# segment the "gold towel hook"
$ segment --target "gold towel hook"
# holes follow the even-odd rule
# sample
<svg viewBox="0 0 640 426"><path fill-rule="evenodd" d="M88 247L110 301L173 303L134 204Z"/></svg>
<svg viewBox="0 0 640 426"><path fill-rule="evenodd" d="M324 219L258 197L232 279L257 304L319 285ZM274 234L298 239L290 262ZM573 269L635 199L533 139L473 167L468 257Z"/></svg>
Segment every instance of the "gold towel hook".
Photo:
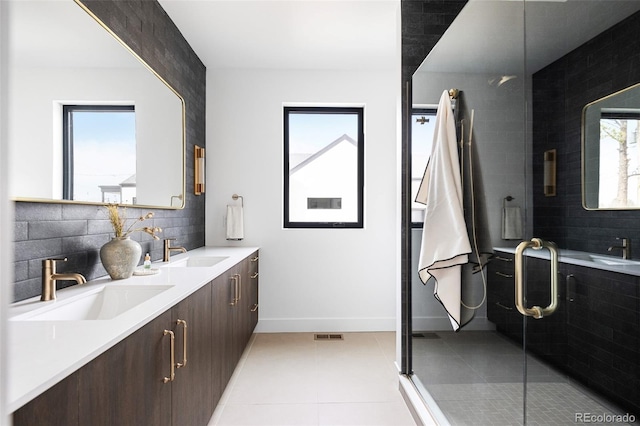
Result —
<svg viewBox="0 0 640 426"><path fill-rule="evenodd" d="M243 207L244 202L243 201L243 197L237 194L233 194L232 197L233 200L237 200L240 199L241 201L241 206Z"/></svg>

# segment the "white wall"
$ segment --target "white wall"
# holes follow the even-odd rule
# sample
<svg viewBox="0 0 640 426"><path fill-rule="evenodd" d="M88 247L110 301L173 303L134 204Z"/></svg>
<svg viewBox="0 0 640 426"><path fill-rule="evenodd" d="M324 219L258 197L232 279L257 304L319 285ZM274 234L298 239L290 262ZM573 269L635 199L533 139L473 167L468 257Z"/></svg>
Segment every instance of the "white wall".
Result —
<svg viewBox="0 0 640 426"><path fill-rule="evenodd" d="M397 253L397 204L399 189L397 185L397 108L400 85L399 70L368 72L253 70L223 70L209 69L207 73L207 164L206 245L260 246L260 316L257 332L311 331L367 331L394 330L396 326L396 288L400 274ZM365 106L365 229L283 229L283 103L324 105L345 104ZM225 205L235 202L230 198L234 192L244 197L245 239L240 242L226 242L224 232Z"/></svg>
<svg viewBox="0 0 640 426"><path fill-rule="evenodd" d="M7 111L8 107L7 96L7 26L5 5L0 1L0 230L13 230L13 210L12 205L9 201L8 188L8 149L6 124L8 116ZM9 303L11 299L11 285L14 281L12 264L13 256L12 232L0 232L0 424L10 424L9 416L6 412L6 375L8 363L6 353L7 331L8 325L6 320Z"/></svg>

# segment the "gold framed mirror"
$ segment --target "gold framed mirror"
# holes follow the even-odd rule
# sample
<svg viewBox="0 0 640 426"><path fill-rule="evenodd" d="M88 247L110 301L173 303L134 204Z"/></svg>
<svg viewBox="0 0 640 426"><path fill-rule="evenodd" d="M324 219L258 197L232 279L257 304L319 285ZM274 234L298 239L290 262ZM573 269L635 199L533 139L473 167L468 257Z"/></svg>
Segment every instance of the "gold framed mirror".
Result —
<svg viewBox="0 0 640 426"><path fill-rule="evenodd" d="M183 98L156 72L78 0L25 2L8 0L8 120L10 196L18 201L90 204L112 203L133 206L174 209L184 208L185 195L185 107Z"/></svg>

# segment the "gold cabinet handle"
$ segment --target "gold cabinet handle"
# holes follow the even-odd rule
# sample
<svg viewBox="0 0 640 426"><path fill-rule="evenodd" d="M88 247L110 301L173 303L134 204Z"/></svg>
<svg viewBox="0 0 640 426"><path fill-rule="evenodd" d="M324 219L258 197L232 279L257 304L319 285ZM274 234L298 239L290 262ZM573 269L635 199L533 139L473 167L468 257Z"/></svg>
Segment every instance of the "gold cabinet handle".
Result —
<svg viewBox="0 0 640 426"><path fill-rule="evenodd" d="M168 330L164 330L163 336L170 335L170 377L163 377L163 383L167 383L175 379L175 335L173 331Z"/></svg>
<svg viewBox="0 0 640 426"><path fill-rule="evenodd" d="M237 297L236 302L238 302L241 300L242 294L242 275L238 274L234 274L237 278L236 284L237 286Z"/></svg>
<svg viewBox="0 0 640 426"><path fill-rule="evenodd" d="M507 278L513 278L513 275L509 274L506 274L498 271L494 273L496 274L496 275Z"/></svg>
<svg viewBox="0 0 640 426"><path fill-rule="evenodd" d="M184 320L178 319L177 322L177 326L182 325L183 327L183 358L182 362L176 364L177 369L178 368L185 367L187 364L187 322Z"/></svg>
<svg viewBox="0 0 640 426"><path fill-rule="evenodd" d="M538 238L534 238L530 241L524 241L519 244L516 249L515 262L515 304L518 310L522 315L529 316L539 319L554 313L558 305L558 285L557 281L558 273L558 253L555 244L551 242L544 241ZM550 304L545 308L534 306L530 308L526 308L524 304L523 265L523 253L525 249L530 247L536 250L544 248L549 249L550 255L551 272L550 281L550 288L551 292L550 299Z"/></svg>
<svg viewBox="0 0 640 426"><path fill-rule="evenodd" d="M495 259L498 260L508 262L513 262L513 259L511 258L507 258L500 256L495 256Z"/></svg>
<svg viewBox="0 0 640 426"><path fill-rule="evenodd" d="M259 257L260 256L256 256L250 259L251 262L255 262L258 261Z"/></svg>
<svg viewBox="0 0 640 426"><path fill-rule="evenodd" d="M237 303L238 283L236 275L230 277L230 279L233 283L233 295L231 303L230 301L230 306L235 306Z"/></svg>
<svg viewBox="0 0 640 426"><path fill-rule="evenodd" d="M252 279L256 279L258 277L259 273L258 272L254 273L251 277Z"/></svg>
<svg viewBox="0 0 640 426"><path fill-rule="evenodd" d="M257 304L254 304L250 311L252 312L256 312L258 310L258 306L260 306L256 303Z"/></svg>

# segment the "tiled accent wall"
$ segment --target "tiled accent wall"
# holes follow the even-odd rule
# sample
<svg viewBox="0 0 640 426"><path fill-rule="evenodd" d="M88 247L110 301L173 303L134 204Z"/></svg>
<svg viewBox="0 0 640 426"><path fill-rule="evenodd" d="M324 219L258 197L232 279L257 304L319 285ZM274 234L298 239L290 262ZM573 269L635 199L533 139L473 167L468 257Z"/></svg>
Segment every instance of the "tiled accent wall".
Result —
<svg viewBox="0 0 640 426"><path fill-rule="evenodd" d="M185 99L186 117L186 207L181 210L169 210L153 209L155 215L154 219L145 223L163 228L160 238L176 238L174 244L193 249L204 245L205 235L205 197L193 195L193 162L194 144L205 147L205 67L172 21L156 0L131 1L119 0L82 0L85 4L179 93ZM99 260L99 248L112 237L110 223L103 207L71 204L16 202L14 235L15 271L14 300L18 301L40 294L42 259L68 257L68 262L59 264L59 271L70 271L82 273L88 280L107 275ZM141 242L143 253L150 252L153 260L162 258L162 241L154 241L146 234L137 233L133 238ZM127 215L134 218L146 213L147 209L128 208ZM73 284L70 282L60 282L58 288Z"/></svg>
<svg viewBox="0 0 640 426"><path fill-rule="evenodd" d="M630 17L533 75L533 153L534 235L554 241L562 248L606 254L608 246L619 245L615 237L629 237L636 248L633 258L640 258L640 211L588 211L583 209L581 199L581 113L585 105L606 95L640 82L640 12ZM543 193L543 152L552 149L557 149L557 196L545 197ZM612 254L620 255L619 251Z"/></svg>

